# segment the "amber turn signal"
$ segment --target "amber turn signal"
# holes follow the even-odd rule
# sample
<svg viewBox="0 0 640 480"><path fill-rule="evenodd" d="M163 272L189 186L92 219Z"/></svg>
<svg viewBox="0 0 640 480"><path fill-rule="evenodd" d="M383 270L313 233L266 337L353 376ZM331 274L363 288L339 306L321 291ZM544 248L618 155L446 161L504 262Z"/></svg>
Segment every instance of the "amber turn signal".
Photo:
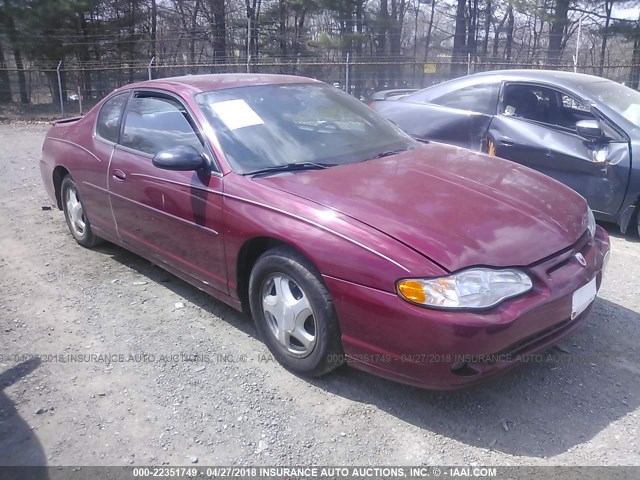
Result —
<svg viewBox="0 0 640 480"><path fill-rule="evenodd" d="M425 303L426 297L423 284L415 280L403 280L398 283L397 287L400 294L406 299L413 302L418 303Z"/></svg>

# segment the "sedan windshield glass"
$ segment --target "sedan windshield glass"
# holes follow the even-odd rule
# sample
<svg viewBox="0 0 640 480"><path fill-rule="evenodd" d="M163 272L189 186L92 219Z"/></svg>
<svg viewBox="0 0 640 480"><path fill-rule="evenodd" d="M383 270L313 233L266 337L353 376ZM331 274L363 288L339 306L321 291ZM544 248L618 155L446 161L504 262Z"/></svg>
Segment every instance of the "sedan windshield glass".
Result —
<svg viewBox="0 0 640 480"><path fill-rule="evenodd" d="M357 162L375 158L383 154L415 148L418 144L392 124L349 95L325 84L280 84L234 88L202 93L197 96L199 106L214 128L221 146L233 169L239 173L246 174L265 170L278 171L278 167L293 164L318 168Z"/></svg>
<svg viewBox="0 0 640 480"><path fill-rule="evenodd" d="M605 105L624 117L636 126L640 127L640 92L634 90L623 85L610 81L598 81L583 84L579 87L585 92Z"/></svg>

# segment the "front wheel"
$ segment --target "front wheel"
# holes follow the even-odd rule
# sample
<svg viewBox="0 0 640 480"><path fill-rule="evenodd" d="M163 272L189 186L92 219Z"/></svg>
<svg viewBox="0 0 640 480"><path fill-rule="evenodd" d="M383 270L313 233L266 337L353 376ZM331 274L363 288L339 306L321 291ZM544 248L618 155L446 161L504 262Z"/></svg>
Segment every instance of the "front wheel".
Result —
<svg viewBox="0 0 640 480"><path fill-rule="evenodd" d="M288 369L297 373L314 376L324 375L342 363L342 349L339 326L333 303L328 291L314 267L301 255L292 249L284 247L278 247L268 251L259 258L252 271L250 279L249 294L252 314L258 331L267 346L276 359Z"/></svg>
<svg viewBox="0 0 640 480"><path fill-rule="evenodd" d="M70 232L78 244L88 248L92 248L103 241L93 233L89 222L87 218L85 209L79 194L75 183L69 174L63 180L61 186L61 192L62 204L65 217Z"/></svg>

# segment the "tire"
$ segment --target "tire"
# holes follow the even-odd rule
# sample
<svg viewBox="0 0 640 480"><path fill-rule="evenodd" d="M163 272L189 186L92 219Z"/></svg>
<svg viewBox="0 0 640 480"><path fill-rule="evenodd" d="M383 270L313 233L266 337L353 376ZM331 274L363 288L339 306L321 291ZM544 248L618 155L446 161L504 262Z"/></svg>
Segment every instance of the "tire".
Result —
<svg viewBox="0 0 640 480"><path fill-rule="evenodd" d="M276 247L263 254L256 262L251 272L249 284L249 297L252 315L259 334L270 351L283 366L294 373L311 376L321 376L343 364L343 353L339 326L333 302L318 272L302 255L290 248L284 247Z"/></svg>
<svg viewBox="0 0 640 480"><path fill-rule="evenodd" d="M87 248L93 248L104 241L100 238L93 233L89 222L85 213L86 212L75 183L69 174L63 180L61 184L61 201L67 225L71 234L77 243Z"/></svg>

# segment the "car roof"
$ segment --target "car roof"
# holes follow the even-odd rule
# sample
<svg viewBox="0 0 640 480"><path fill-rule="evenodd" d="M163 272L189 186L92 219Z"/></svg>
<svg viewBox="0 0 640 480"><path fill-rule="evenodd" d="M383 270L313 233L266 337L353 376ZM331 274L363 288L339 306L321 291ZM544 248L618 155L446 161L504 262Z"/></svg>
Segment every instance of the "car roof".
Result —
<svg viewBox="0 0 640 480"><path fill-rule="evenodd" d="M193 94L208 91L239 87L259 85L305 83L322 83L316 80L301 76L269 74L245 74L212 74L190 75L171 77L153 80L148 80L127 85L118 90L124 90L134 88L159 88L174 91L187 92Z"/></svg>
<svg viewBox="0 0 640 480"><path fill-rule="evenodd" d="M570 88L578 84L612 81L604 78L586 74L562 71L548 70L517 69L513 70L502 70L483 72L474 74L467 77L469 79L476 78L481 78L495 80L518 81L536 81L550 83L566 88Z"/></svg>
<svg viewBox="0 0 640 480"><path fill-rule="evenodd" d="M400 101L413 102L417 99L424 101L420 96L425 94L430 95L443 95L462 88L482 84L499 83L504 81L509 82L529 82L540 83L558 87L574 93L577 86L592 83L616 83L604 78L585 74L561 71L549 70L515 69L513 70L497 70L477 73L460 77L427 87L413 94L400 98ZM594 102L594 98L585 91L581 91L579 95L587 101Z"/></svg>

